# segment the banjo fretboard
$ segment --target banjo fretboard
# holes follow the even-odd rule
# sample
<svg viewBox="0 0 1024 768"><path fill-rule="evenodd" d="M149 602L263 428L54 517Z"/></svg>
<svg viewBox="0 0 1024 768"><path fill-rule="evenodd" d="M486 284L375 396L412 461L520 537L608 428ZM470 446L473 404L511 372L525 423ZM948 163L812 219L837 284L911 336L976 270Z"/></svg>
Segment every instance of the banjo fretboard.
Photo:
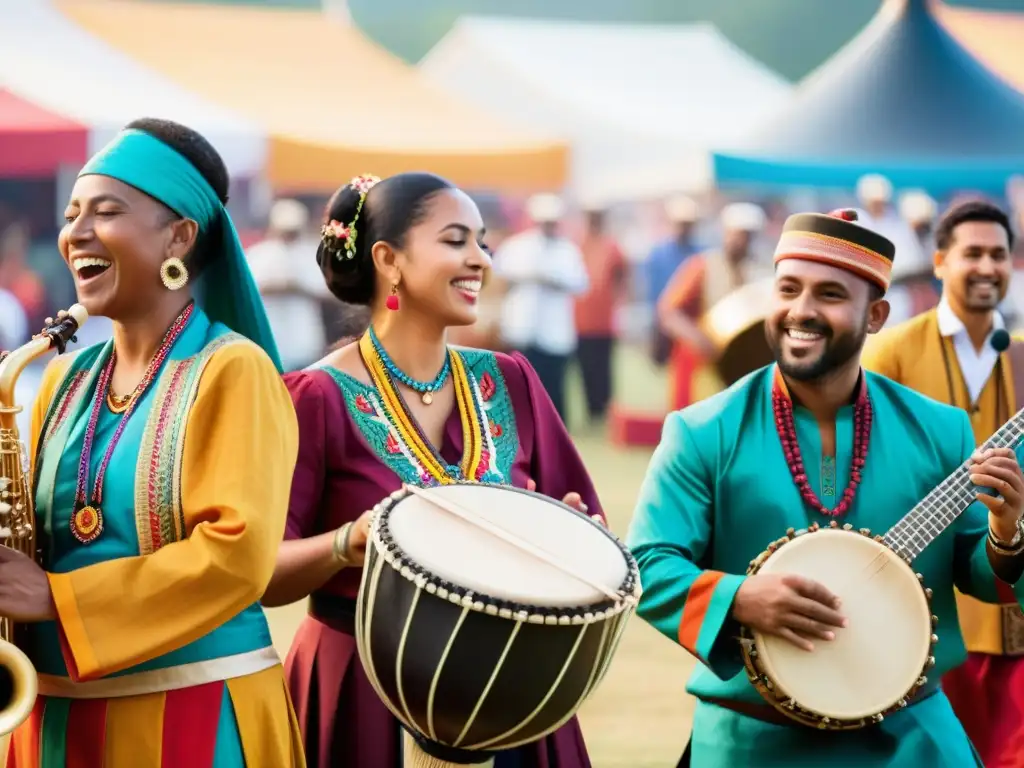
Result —
<svg viewBox="0 0 1024 768"><path fill-rule="evenodd" d="M910 560L914 559L960 516L976 498L976 490L969 477L969 462L965 461L884 535L885 542L893 549ZM1024 408L999 429L991 438L982 445L981 449L1002 447L1015 448L1024 436Z"/></svg>

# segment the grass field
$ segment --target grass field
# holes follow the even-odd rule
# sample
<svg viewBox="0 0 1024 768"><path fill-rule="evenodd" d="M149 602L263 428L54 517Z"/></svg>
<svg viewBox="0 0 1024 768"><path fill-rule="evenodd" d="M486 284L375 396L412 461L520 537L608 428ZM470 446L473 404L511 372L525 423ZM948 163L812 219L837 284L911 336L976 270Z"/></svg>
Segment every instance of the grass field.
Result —
<svg viewBox="0 0 1024 768"><path fill-rule="evenodd" d="M683 689L693 662L683 650L634 617L604 682L582 709L580 717L595 768L662 768L674 766L688 738L693 702ZM600 433L583 429L575 430L577 445L584 457L614 531L624 537L649 458L648 450L625 450L611 447ZM619 356L616 367L617 400L632 407L659 411L663 407L665 388L663 377L651 368L641 353L626 349ZM282 654L286 653L295 629L304 612L304 603L269 611L275 643ZM572 424L581 424L577 381L572 382L574 406L569 418Z"/></svg>

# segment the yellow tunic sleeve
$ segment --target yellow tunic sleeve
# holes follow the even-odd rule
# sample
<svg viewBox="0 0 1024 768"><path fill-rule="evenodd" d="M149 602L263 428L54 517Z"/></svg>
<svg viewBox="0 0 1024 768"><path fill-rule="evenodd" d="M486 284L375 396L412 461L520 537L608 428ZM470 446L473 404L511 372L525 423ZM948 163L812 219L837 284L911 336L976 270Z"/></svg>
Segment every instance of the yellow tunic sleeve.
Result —
<svg viewBox="0 0 1024 768"><path fill-rule="evenodd" d="M291 399L271 360L253 344L229 344L214 354L203 374L189 418L185 441L181 483L187 539L164 546L151 554L100 563L67 573L49 575L70 674L76 680L87 680L118 672L196 641L260 599L271 577L279 544L283 537L292 479L298 448L298 425Z"/></svg>
<svg viewBox="0 0 1024 768"><path fill-rule="evenodd" d="M885 329L873 336L869 336L864 346L861 358L862 367L870 371L884 376L900 383L904 383L901 379L901 370L899 348L900 335L895 329Z"/></svg>
<svg viewBox="0 0 1024 768"><path fill-rule="evenodd" d="M38 391L32 407L30 424L31 434L27 436L20 436L23 441L28 437L30 452L30 462L29 466L34 467L39 442L41 438L45 417L58 388L64 377L75 355L67 354L51 360L44 370Z"/></svg>

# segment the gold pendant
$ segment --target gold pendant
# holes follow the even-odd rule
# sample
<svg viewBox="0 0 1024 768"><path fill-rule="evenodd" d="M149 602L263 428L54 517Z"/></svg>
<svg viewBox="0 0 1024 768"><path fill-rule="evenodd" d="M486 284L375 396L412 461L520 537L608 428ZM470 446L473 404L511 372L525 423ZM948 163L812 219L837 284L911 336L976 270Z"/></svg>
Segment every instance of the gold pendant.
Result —
<svg viewBox="0 0 1024 768"><path fill-rule="evenodd" d="M72 517L70 527L73 536L82 544L88 544L96 540L103 531L103 519L101 510L97 507L87 506L76 511Z"/></svg>
<svg viewBox="0 0 1024 768"><path fill-rule="evenodd" d="M425 405L429 405L433 402L433 398L432 393L428 392L424 392L421 397L422 401Z"/></svg>

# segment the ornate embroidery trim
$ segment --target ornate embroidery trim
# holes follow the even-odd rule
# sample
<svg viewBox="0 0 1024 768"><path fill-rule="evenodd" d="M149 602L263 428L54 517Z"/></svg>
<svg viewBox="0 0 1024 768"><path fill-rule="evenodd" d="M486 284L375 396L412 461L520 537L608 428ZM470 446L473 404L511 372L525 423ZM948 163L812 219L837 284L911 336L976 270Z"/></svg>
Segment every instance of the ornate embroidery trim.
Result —
<svg viewBox="0 0 1024 768"><path fill-rule="evenodd" d="M37 465L49 441L65 422L69 415L75 411L75 407L80 401L84 391L82 386L91 371L86 368L74 372L71 376L66 375L58 391L57 395L51 402L37 449L36 456Z"/></svg>
<svg viewBox="0 0 1024 768"><path fill-rule="evenodd" d="M394 428L393 435L398 444L408 448L433 482L443 484L450 484L460 479L430 446L406 408L399 393L393 384L382 362L375 353L368 333L360 341L360 351L381 401L385 416ZM472 397L472 389L468 381L465 367L457 353L449 351L457 407L460 415L464 443L461 473L463 478L476 479L481 460L481 448L485 426L481 421L483 409L478 409Z"/></svg>
<svg viewBox="0 0 1024 768"><path fill-rule="evenodd" d="M500 483L507 482L519 447L514 413L504 379L493 354L485 351L452 349L453 378L457 382L462 378L462 391L470 408L460 406L459 413L463 431L465 457L471 441L466 437L467 413L472 413L480 431L474 439L479 448L472 451L473 478ZM369 447L403 482L424 485L439 483L405 441L402 433L391 419L379 392L374 388L339 370L326 366L321 369L329 374L341 391L350 415ZM489 414L494 414L502 423L494 422ZM425 446L432 457L435 453Z"/></svg>
<svg viewBox="0 0 1024 768"><path fill-rule="evenodd" d="M187 532L182 499L181 481L187 423L191 408L197 396L203 372L215 353L229 344L247 342L246 338L234 333L228 333L210 342L197 354L185 359L168 361L153 396L153 405L145 426L136 467L135 496L136 525L140 555L151 554L166 545L186 538Z"/></svg>

